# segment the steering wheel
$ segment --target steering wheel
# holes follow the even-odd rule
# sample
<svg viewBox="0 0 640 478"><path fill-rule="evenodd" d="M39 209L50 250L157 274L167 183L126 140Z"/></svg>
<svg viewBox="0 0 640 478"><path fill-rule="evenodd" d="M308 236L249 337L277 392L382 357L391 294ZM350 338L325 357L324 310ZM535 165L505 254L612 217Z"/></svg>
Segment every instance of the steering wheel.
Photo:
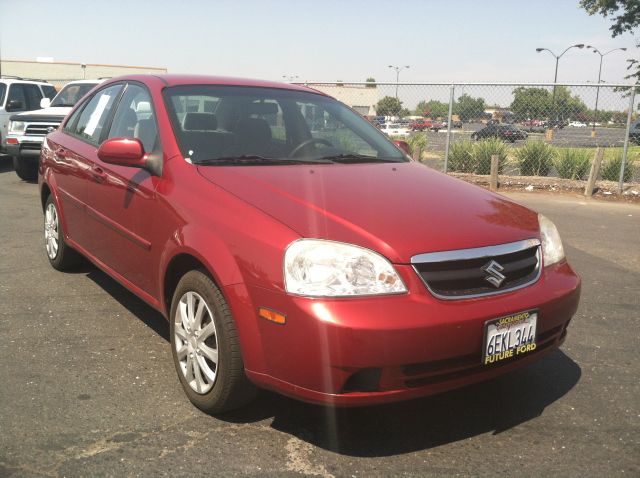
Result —
<svg viewBox="0 0 640 478"><path fill-rule="evenodd" d="M312 144L323 144L329 147L335 147L332 143L327 140L320 138L311 138L304 141L296 147L289 153L288 157L292 158L296 156L300 151Z"/></svg>

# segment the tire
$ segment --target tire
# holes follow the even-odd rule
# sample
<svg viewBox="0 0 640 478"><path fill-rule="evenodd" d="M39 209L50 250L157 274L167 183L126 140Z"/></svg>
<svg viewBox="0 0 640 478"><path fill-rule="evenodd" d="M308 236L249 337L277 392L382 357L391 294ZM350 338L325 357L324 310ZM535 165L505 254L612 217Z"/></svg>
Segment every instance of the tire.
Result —
<svg viewBox="0 0 640 478"><path fill-rule="evenodd" d="M12 157L14 169L19 178L25 181L32 182L37 179L38 172L38 168L37 163L34 165L27 161L21 160L17 157L14 156Z"/></svg>
<svg viewBox="0 0 640 478"><path fill-rule="evenodd" d="M49 195L45 204L44 219L45 249L47 256L52 267L58 270L63 271L71 269L77 266L81 261L81 256L67 245L64 239L64 232L59 217L58 210L52 195Z"/></svg>
<svg viewBox="0 0 640 478"><path fill-rule="evenodd" d="M219 414L239 408L249 403L256 396L256 389L245 376L237 329L230 310L220 291L207 274L199 270L192 270L184 275L179 281L172 299L170 319L170 335L173 360L182 387L189 400L199 409L210 414Z"/></svg>

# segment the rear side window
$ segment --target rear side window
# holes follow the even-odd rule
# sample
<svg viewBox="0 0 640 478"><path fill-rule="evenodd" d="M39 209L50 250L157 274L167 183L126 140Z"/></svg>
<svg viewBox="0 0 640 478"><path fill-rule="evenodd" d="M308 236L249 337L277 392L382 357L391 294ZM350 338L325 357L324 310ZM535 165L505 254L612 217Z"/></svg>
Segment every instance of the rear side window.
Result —
<svg viewBox="0 0 640 478"><path fill-rule="evenodd" d="M26 96L23 84L10 84L7 102L16 101L21 103L22 107L13 111L21 111L25 110L27 105Z"/></svg>
<svg viewBox="0 0 640 478"><path fill-rule="evenodd" d="M115 101L123 85L116 85L106 88L96 93L88 102L80 114L77 121L70 132L80 138L98 146L105 125Z"/></svg>
<svg viewBox="0 0 640 478"><path fill-rule="evenodd" d="M6 94L6 90L7 88L5 83L0 83L0 108L4 103L4 99Z"/></svg>

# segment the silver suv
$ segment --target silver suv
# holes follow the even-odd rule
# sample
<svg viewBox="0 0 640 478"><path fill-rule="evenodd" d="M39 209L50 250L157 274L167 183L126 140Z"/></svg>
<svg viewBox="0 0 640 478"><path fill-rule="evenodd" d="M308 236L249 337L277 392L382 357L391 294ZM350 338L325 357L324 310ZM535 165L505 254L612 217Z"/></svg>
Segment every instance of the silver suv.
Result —
<svg viewBox="0 0 640 478"><path fill-rule="evenodd" d="M6 140L8 129L10 116L16 113L41 109L40 102L45 97L51 99L55 97L56 91L53 85L42 81L10 77L0 77L0 153L6 152Z"/></svg>

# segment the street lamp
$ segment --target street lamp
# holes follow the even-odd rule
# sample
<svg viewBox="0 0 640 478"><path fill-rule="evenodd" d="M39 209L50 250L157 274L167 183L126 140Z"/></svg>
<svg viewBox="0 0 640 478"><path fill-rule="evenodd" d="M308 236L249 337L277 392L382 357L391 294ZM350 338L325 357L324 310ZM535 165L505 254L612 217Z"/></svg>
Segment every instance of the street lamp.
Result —
<svg viewBox="0 0 640 478"><path fill-rule="evenodd" d="M545 48L536 48L536 52L548 51L550 53L555 57L556 61L555 71L554 78L554 83L552 101L552 106L555 111L555 107L556 85L557 81L558 67L559 59L569 50L573 48L578 48L582 49L586 45L582 44L576 44L568 47L559 55L557 55L549 49Z"/></svg>
<svg viewBox="0 0 640 478"><path fill-rule="evenodd" d="M598 105L600 84L601 82L601 77L602 65L604 56L615 51L626 51L626 47L612 49L604 53L601 52L596 48L588 44L587 48L600 55L600 59L598 79L596 92L596 96L594 113L594 117L592 127L592 136L595 136L595 124L597 121Z"/></svg>
<svg viewBox="0 0 640 478"><path fill-rule="evenodd" d="M282 75L282 78L286 80L288 81L286 82L292 83L294 80L299 78L299 76L297 75Z"/></svg>
<svg viewBox="0 0 640 478"><path fill-rule="evenodd" d="M398 98L398 91L399 75L402 70L410 68L410 65L400 66L389 65L388 67L395 70L396 72L396 91L395 96L397 100Z"/></svg>

